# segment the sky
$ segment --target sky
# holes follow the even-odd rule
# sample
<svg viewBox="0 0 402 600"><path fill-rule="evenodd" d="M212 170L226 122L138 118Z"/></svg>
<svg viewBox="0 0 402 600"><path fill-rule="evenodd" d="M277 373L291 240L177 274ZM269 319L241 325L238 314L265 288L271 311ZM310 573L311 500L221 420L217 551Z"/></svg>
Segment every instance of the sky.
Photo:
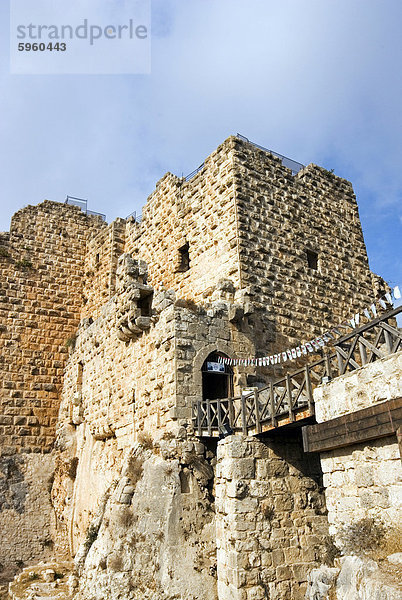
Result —
<svg viewBox="0 0 402 600"><path fill-rule="evenodd" d="M166 171L182 176L192 171L227 137L238 132L255 142L305 164L316 163L351 181L356 192L371 268L393 285L402 284L402 113L401 108L402 86L402 2L396 0L152 0L152 64L150 74L112 75L10 75L9 44L10 29L9 1L0 0L0 230L8 230L12 214L21 207L48 199L62 202L69 195L88 199L88 208L106 214L108 222L140 209ZM99 4L99 18L105 4L112 4L116 12L136 0L102 0Z"/></svg>

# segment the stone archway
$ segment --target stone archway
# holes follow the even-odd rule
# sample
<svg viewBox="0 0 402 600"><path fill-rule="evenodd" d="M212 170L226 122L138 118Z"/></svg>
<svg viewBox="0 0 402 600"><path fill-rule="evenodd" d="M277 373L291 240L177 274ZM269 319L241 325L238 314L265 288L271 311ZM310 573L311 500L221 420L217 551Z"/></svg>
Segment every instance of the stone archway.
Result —
<svg viewBox="0 0 402 600"><path fill-rule="evenodd" d="M203 397L203 377L202 368L208 356L214 353L221 353L230 358L234 358L234 354L229 345L223 342L220 342L216 344L208 344L199 351L195 357L193 363L193 378L194 394L196 401L200 400L201 401Z"/></svg>
<svg viewBox="0 0 402 600"><path fill-rule="evenodd" d="M233 371L230 366L219 362L219 357L228 358L224 353L213 352L208 355L201 368L202 376L202 394L203 400L207 399L212 400L220 398L226 398L233 395Z"/></svg>

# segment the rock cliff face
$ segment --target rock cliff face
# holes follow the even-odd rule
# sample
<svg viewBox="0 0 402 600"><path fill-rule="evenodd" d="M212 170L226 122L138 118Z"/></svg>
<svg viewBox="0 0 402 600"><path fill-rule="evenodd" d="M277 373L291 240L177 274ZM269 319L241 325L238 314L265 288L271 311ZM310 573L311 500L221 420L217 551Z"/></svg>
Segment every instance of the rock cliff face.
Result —
<svg viewBox="0 0 402 600"><path fill-rule="evenodd" d="M114 473L112 481L103 494L96 513L90 522L83 540L77 551L75 562L78 575L77 600L90 600L94 598L119 598L127 600L154 599L212 600L216 597L216 576L215 521L212 498L213 469L206 457L203 445L172 440L160 442L157 446L146 449L138 443L121 457L121 470Z"/></svg>
<svg viewBox="0 0 402 600"><path fill-rule="evenodd" d="M345 556L336 561L338 566L333 568L325 566L313 570L309 577L306 600L402 600L402 569L393 564L391 556L380 565L372 559L353 556ZM402 554L398 553L398 557L402 565Z"/></svg>

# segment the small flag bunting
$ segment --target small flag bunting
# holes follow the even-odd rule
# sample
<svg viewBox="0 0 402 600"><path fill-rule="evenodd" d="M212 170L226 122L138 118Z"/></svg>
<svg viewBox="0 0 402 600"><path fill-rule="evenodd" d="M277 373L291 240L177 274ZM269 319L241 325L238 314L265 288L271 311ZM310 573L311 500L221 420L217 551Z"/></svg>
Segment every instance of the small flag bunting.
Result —
<svg viewBox="0 0 402 600"><path fill-rule="evenodd" d="M390 292L386 292L383 297L379 298L368 307L364 308L348 320L350 321L344 321L336 327L332 327L321 335L294 348L285 350L275 354L263 357L235 359L228 358L218 355L217 362L226 365L238 365L247 367L252 366L266 367L271 365L275 365L307 355L316 352L333 340L342 336L341 328L348 329L354 329L360 325L362 314L368 321L378 316L376 302L385 310L389 310L389 307L394 307L394 299L400 300L402 296L400 286L395 286Z"/></svg>

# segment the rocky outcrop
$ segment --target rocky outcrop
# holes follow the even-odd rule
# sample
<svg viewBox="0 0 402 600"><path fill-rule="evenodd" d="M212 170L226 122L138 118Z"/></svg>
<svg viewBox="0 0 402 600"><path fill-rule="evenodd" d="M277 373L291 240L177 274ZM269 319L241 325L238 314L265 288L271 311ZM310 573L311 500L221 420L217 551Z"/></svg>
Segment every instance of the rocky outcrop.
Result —
<svg viewBox="0 0 402 600"><path fill-rule="evenodd" d="M79 575L79 587L77 591L77 600L89 600L95 598L121 598L125 600L172 600L178 598L185 600L212 600L216 597L216 584L215 517L210 495L209 485L213 476L213 469L203 456L204 450L202 444L172 440L163 442L156 448L145 449L136 443L134 450L127 453L118 480L114 480L89 527L75 558L76 569Z"/></svg>
<svg viewBox="0 0 402 600"><path fill-rule="evenodd" d="M369 558L363 558L356 556L344 556L336 561L338 566L333 568L323 565L319 568L312 571L309 576L306 600L402 600L401 570L394 567L392 561L385 560L381 565Z"/></svg>

